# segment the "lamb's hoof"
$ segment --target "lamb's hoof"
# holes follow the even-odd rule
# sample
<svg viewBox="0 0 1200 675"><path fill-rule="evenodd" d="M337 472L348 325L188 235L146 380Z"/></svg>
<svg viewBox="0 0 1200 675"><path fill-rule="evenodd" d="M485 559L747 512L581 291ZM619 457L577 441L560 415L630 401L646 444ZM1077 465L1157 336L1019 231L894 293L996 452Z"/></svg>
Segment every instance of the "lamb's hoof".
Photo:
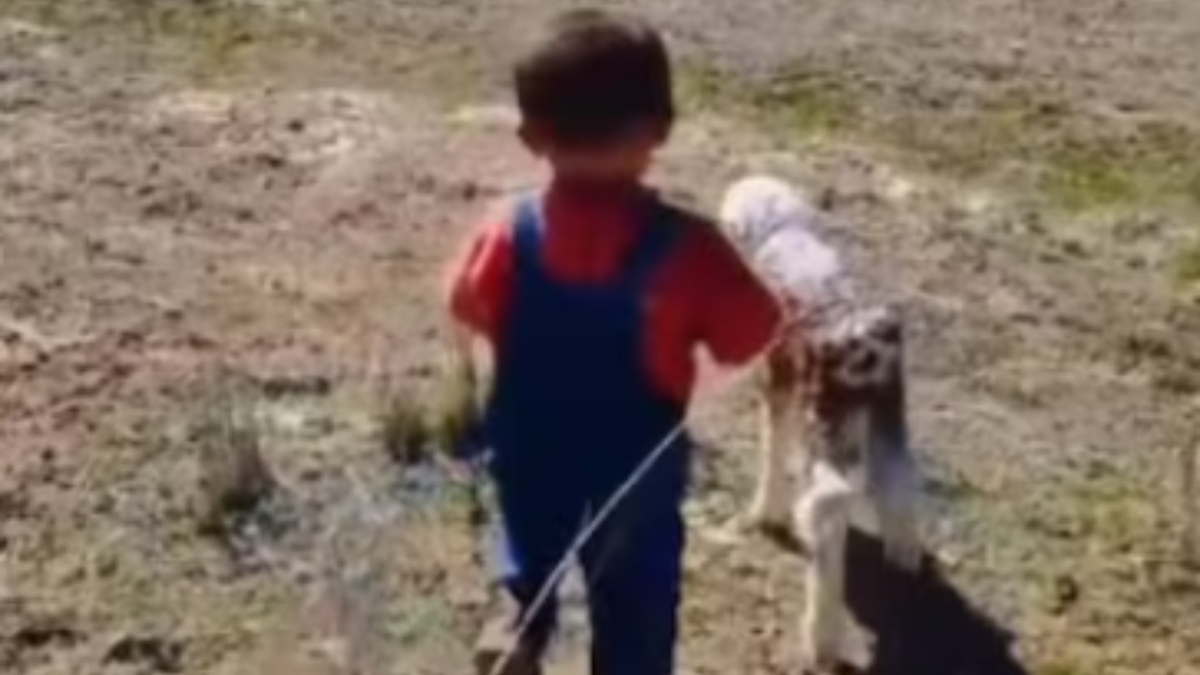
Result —
<svg viewBox="0 0 1200 675"><path fill-rule="evenodd" d="M736 546L744 544L751 537L762 537L786 551L803 556L808 556L808 548L787 521L770 519L749 514L739 514L723 524L700 529L701 536L710 543L719 546Z"/></svg>
<svg viewBox="0 0 1200 675"><path fill-rule="evenodd" d="M792 527L784 523L768 521L758 522L757 532L766 539L787 552L807 557L809 553L808 548Z"/></svg>
<svg viewBox="0 0 1200 675"><path fill-rule="evenodd" d="M736 526L748 534L761 533L770 529L787 528L789 521L785 514L772 515L766 510L751 509L736 516L732 519Z"/></svg>
<svg viewBox="0 0 1200 675"><path fill-rule="evenodd" d="M869 667L865 661L856 663L853 657L846 655L840 656L824 652L816 654L810 654L801 658L802 665L801 672L805 675L865 675L868 671Z"/></svg>
<svg viewBox="0 0 1200 675"><path fill-rule="evenodd" d="M785 550L800 555L808 555L807 547L786 520L769 518L749 513L745 513L735 516L722 526L704 533L709 541L722 545L735 545L743 543L749 538L757 536L762 537Z"/></svg>
<svg viewBox="0 0 1200 675"><path fill-rule="evenodd" d="M799 555L807 555L807 548L787 518L774 518L750 512L739 517L739 526L745 535L751 534L762 537L785 551Z"/></svg>

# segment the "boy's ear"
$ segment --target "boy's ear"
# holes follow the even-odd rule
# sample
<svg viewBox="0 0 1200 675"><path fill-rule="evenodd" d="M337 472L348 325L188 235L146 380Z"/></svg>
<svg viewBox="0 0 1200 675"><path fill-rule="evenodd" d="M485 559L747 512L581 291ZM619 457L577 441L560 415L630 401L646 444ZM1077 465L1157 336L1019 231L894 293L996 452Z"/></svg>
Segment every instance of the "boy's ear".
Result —
<svg viewBox="0 0 1200 675"><path fill-rule="evenodd" d="M546 151L545 135L535 125L523 120L518 127L517 134L522 143L529 152L538 157L542 157Z"/></svg>
<svg viewBox="0 0 1200 675"><path fill-rule="evenodd" d="M658 145L664 145L669 141L673 128L673 123L669 121L664 121L657 125L656 134L656 141Z"/></svg>

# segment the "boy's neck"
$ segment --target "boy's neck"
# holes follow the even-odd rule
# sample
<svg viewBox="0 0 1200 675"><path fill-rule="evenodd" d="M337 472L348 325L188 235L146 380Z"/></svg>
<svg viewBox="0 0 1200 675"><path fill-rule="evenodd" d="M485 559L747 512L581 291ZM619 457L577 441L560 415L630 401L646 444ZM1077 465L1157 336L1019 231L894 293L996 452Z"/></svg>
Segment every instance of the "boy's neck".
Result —
<svg viewBox="0 0 1200 675"><path fill-rule="evenodd" d="M639 179L604 179L572 177L557 175L552 180L550 187L551 194L577 201L596 201L610 203L617 201L632 201L645 195L646 189Z"/></svg>

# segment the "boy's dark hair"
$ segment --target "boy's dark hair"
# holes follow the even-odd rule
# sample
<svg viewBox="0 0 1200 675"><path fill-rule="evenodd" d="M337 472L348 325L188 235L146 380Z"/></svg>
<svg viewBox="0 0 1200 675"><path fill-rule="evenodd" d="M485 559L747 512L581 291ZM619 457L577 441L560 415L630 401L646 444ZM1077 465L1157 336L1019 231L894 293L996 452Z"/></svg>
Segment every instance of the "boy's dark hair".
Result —
<svg viewBox="0 0 1200 675"><path fill-rule="evenodd" d="M542 35L516 64L513 74L518 103L523 120L540 128L556 143L575 146L604 144L646 124L665 137L669 131L675 116L669 58L662 38L650 25L636 18L615 15L599 10L587 9L567 12L553 20Z"/></svg>

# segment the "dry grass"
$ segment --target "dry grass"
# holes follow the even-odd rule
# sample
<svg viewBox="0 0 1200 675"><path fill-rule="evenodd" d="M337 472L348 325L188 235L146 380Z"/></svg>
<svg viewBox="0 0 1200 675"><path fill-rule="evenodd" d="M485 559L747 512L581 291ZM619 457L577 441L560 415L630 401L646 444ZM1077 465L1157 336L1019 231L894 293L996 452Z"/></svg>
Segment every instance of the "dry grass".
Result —
<svg viewBox="0 0 1200 675"><path fill-rule="evenodd" d="M230 375L221 375L209 394L201 401L196 418L188 432L188 442L195 454L197 469L197 520L202 533L217 534L227 531L232 523L252 511L267 498L275 487L275 480L263 454L263 432L249 384Z"/></svg>
<svg viewBox="0 0 1200 675"><path fill-rule="evenodd" d="M420 463L427 458L432 437L426 414L420 404L418 394L408 387L387 384L378 395L378 408L375 413L375 425L381 450L393 461L402 466L409 466Z"/></svg>
<svg viewBox="0 0 1200 675"><path fill-rule="evenodd" d="M1174 265L1174 276L1178 285L1185 288L1197 284L1200 280L1200 243L1193 243L1183 247L1175 254Z"/></svg>
<svg viewBox="0 0 1200 675"><path fill-rule="evenodd" d="M474 372L464 364L456 363L448 366L436 377L434 385L423 389L390 374L384 374L377 385L375 422L382 451L401 466L415 465L436 456L456 458L475 440L472 436L479 419L478 385Z"/></svg>

